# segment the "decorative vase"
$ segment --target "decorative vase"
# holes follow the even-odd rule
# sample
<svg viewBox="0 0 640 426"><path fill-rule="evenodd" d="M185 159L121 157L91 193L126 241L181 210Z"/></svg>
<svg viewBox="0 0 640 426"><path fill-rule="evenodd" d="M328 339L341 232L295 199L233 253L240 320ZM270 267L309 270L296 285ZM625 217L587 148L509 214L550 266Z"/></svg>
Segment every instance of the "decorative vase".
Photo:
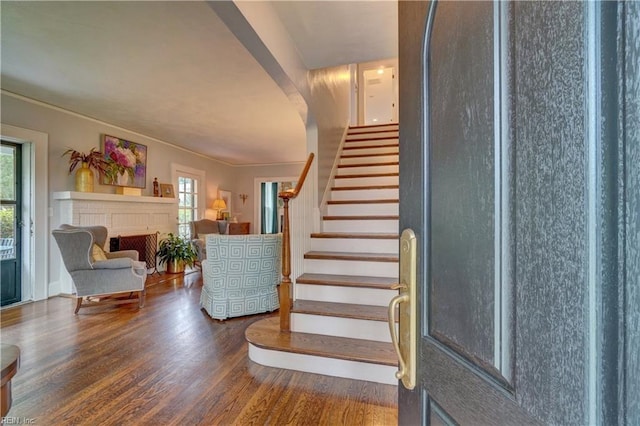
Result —
<svg viewBox="0 0 640 426"><path fill-rule="evenodd" d="M170 274L175 274L184 272L185 268L185 263L181 260L173 259L175 260L171 260L167 261L167 270L166 272Z"/></svg>
<svg viewBox="0 0 640 426"><path fill-rule="evenodd" d="M76 171L75 178L75 187L76 191L81 192L93 192L94 186L94 175L92 171L86 162L82 162L80 168Z"/></svg>

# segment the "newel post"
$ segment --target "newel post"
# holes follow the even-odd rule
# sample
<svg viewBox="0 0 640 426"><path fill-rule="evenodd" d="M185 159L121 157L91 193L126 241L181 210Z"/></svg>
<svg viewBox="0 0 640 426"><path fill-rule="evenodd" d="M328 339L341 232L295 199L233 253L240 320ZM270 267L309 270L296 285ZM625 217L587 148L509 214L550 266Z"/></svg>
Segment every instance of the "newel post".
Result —
<svg viewBox="0 0 640 426"><path fill-rule="evenodd" d="M290 279L291 269L290 242L289 205L290 198L287 193L281 193L280 196L283 200L284 204L283 242L282 255L282 280L279 287L280 313L280 331L290 331L291 292L291 277Z"/></svg>

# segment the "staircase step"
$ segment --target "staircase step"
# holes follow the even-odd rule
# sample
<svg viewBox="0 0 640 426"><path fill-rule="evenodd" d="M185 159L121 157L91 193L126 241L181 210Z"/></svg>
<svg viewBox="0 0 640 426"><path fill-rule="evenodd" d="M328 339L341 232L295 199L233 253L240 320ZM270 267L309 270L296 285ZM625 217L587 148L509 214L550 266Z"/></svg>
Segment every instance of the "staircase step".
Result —
<svg viewBox="0 0 640 426"><path fill-rule="evenodd" d="M388 204L399 203L399 199L371 199L369 200L365 199L359 200L353 199L355 200L329 200L326 204L335 205L358 204Z"/></svg>
<svg viewBox="0 0 640 426"><path fill-rule="evenodd" d="M334 233L323 233L311 234L310 249L314 251L337 251L360 252L380 252L397 254L399 251L399 236L396 234L375 233L377 234L359 233L345 233L338 232Z"/></svg>
<svg viewBox="0 0 640 426"><path fill-rule="evenodd" d="M375 321L388 322L388 311L387 307L356 304L338 303L303 300L296 300L291 312L323 316L327 316L366 320Z"/></svg>
<svg viewBox="0 0 640 426"><path fill-rule="evenodd" d="M399 189L397 185L381 185L377 186L347 187L334 188L331 192L331 200L361 200L384 199L399 199Z"/></svg>
<svg viewBox="0 0 640 426"><path fill-rule="evenodd" d="M368 177L360 177L352 178L341 176L336 178L334 182L334 186L338 188L342 187L357 186L370 186L391 185L398 184L399 176L395 176L390 176Z"/></svg>
<svg viewBox="0 0 640 426"><path fill-rule="evenodd" d="M356 220L360 221L367 220L398 220L400 216L396 215L337 215L333 216L331 215L323 216L323 220Z"/></svg>
<svg viewBox="0 0 640 426"><path fill-rule="evenodd" d="M352 153L353 151L357 151L361 150L370 149L376 150L390 148L395 149L399 149L399 142L391 142L389 143L380 143L368 145L354 145L350 144L343 147L343 152Z"/></svg>
<svg viewBox="0 0 640 426"><path fill-rule="evenodd" d="M363 173L357 174L339 175L341 174L335 176L335 179L340 180L363 178L387 177L395 177L399 179L399 172L390 172L388 173Z"/></svg>
<svg viewBox="0 0 640 426"><path fill-rule="evenodd" d="M397 156L398 154L397 150L381 150L384 152L378 152L369 149L364 152L358 153L359 152L344 154L341 155L341 160L344 160L368 157L366 158L380 157Z"/></svg>
<svg viewBox="0 0 640 426"><path fill-rule="evenodd" d="M322 232L328 232L367 233L370 232L395 233L399 232L399 219L388 218L390 219L375 219L355 221L353 220L331 220L323 221L322 226Z"/></svg>
<svg viewBox="0 0 640 426"><path fill-rule="evenodd" d="M392 161L390 162L374 162L359 164L338 165L337 175L342 176L348 176L352 174L373 173L399 173L399 161Z"/></svg>
<svg viewBox="0 0 640 426"><path fill-rule="evenodd" d="M352 186L336 187L332 187L332 191L347 191L366 190L389 189L399 189L399 185L395 184L389 185L372 185Z"/></svg>
<svg viewBox="0 0 640 426"><path fill-rule="evenodd" d="M301 284L338 286L362 288L366 288L391 290L392 286L398 284L398 279L385 277L363 276L340 275L326 274L304 273L297 278L296 282Z"/></svg>
<svg viewBox="0 0 640 426"><path fill-rule="evenodd" d="M394 155L399 155L399 150L398 146L392 147L382 145L379 147L353 147L349 149L345 148L342 152L340 158L359 156L371 156Z"/></svg>
<svg viewBox="0 0 640 426"><path fill-rule="evenodd" d="M348 132L349 135L353 134L368 133L377 133L387 131L394 131L399 132L399 127L398 123L386 123L384 124L370 125L354 126L350 126Z"/></svg>
<svg viewBox="0 0 640 426"><path fill-rule="evenodd" d="M296 300L292 309L291 324L292 331L369 340L391 342L388 323L388 308L384 306L376 306L357 304L326 302L305 300Z"/></svg>
<svg viewBox="0 0 640 426"><path fill-rule="evenodd" d="M365 164L368 165L374 163L386 164L388 163L397 162L399 157L399 153L395 153L391 154L376 154L360 156L341 156L339 162L339 166L350 165L361 165Z"/></svg>
<svg viewBox="0 0 640 426"><path fill-rule="evenodd" d="M312 233L310 238L317 238L340 239L376 239L399 240L399 234L387 233Z"/></svg>
<svg viewBox="0 0 640 426"><path fill-rule="evenodd" d="M399 213L399 205L397 202L383 203L359 203L332 204L328 204L326 210L327 215L332 216L340 216L345 215L349 216L360 215L393 215L397 216Z"/></svg>
<svg viewBox="0 0 640 426"><path fill-rule="evenodd" d="M398 283L397 272L394 278L365 276L333 275L307 272L296 278L295 293L295 299L343 303L361 304L386 307L393 296L397 295L399 291L390 288Z"/></svg>
<svg viewBox="0 0 640 426"><path fill-rule="evenodd" d="M244 333L249 345L249 358L263 365L313 373L391 384L398 384L394 375L397 368L397 357L391 343L296 332L279 332L279 318L273 317L252 323Z"/></svg>
<svg viewBox="0 0 640 426"><path fill-rule="evenodd" d="M361 253L339 252L331 252L311 251L304 254L304 259L329 260L359 261L376 262L398 262L399 258L397 254L389 253Z"/></svg>
<svg viewBox="0 0 640 426"><path fill-rule="evenodd" d="M392 145L399 146L398 139L396 135L395 137L391 137L380 139L368 140L370 139L356 140L345 140L343 147L343 153L348 152L352 149L356 150L358 149L367 148L365 149L371 148L386 147L384 146Z"/></svg>

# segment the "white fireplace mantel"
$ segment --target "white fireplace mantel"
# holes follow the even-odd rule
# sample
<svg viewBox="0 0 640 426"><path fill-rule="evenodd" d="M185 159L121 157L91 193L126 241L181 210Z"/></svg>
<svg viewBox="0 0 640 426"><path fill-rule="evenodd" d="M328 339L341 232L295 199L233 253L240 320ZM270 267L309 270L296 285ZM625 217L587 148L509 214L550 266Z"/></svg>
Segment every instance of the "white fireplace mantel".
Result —
<svg viewBox="0 0 640 426"><path fill-rule="evenodd" d="M122 202L145 203L168 204L175 204L179 201L175 198L171 198L125 195L113 194L89 192L61 191L63 192L53 192L53 200L73 200L96 201Z"/></svg>

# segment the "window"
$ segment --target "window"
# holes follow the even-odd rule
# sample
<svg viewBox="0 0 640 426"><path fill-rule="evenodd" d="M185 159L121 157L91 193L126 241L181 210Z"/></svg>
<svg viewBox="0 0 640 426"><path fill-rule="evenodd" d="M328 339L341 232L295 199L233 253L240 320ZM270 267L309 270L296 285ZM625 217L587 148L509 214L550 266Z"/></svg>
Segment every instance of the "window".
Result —
<svg viewBox="0 0 640 426"><path fill-rule="evenodd" d="M198 219L198 180L190 177L182 176L178 176L178 235L184 238L191 239L191 222Z"/></svg>
<svg viewBox="0 0 640 426"><path fill-rule="evenodd" d="M184 238L191 239L191 235L190 222L198 219L198 179L196 178L185 176L178 176L178 196L179 200L178 211L178 235Z"/></svg>
<svg viewBox="0 0 640 426"><path fill-rule="evenodd" d="M183 165L171 163L171 174L178 199L178 209L177 213L178 223L178 235L183 238L192 239L190 222L201 219L205 210L205 194L206 190L205 181L205 171Z"/></svg>

